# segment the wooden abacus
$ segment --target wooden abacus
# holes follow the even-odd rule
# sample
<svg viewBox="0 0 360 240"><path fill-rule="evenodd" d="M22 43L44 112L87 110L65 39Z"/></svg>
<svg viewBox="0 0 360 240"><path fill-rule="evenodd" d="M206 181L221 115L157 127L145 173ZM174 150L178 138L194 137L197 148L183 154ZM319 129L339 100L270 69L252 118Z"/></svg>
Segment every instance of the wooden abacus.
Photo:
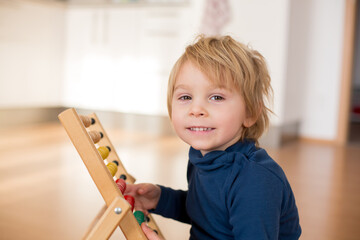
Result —
<svg viewBox="0 0 360 240"><path fill-rule="evenodd" d="M105 202L105 206L100 211L91 224L83 239L108 239L112 234L118 225L126 238L132 240L147 239L140 227L142 221L143 215L138 212L132 213L133 203L130 206L131 197L127 201L123 195L123 191L126 184L122 184L121 179L125 179L129 183L134 183L135 179L126 171L105 131L95 113L85 116L78 115L75 109L71 108L60 113L58 117L83 161L87 169L103 198ZM163 237L158 227L153 218L149 215L147 219L148 226L157 232L159 236ZM119 180L115 183L114 178Z"/></svg>

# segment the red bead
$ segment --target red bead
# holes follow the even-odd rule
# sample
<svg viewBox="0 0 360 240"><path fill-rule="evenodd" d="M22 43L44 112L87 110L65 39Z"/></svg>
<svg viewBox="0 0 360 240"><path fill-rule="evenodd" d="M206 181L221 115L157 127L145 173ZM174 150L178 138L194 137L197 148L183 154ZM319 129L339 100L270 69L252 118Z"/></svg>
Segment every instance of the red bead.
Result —
<svg viewBox="0 0 360 240"><path fill-rule="evenodd" d="M126 182L122 179L118 179L117 178L116 183L122 194L124 194L124 193L126 189Z"/></svg>
<svg viewBox="0 0 360 240"><path fill-rule="evenodd" d="M128 201L132 208L131 207L132 212L134 209L135 200L133 196L127 195L124 196L125 200L127 200Z"/></svg>

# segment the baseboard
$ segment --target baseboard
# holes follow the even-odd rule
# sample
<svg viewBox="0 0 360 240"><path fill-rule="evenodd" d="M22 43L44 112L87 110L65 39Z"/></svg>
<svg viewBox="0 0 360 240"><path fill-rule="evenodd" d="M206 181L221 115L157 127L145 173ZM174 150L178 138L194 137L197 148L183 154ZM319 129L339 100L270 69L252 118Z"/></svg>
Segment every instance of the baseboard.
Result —
<svg viewBox="0 0 360 240"><path fill-rule="evenodd" d="M264 147L277 148L278 148L299 139L299 122L295 121L297 122L294 122L283 124L279 126L270 126L268 130L259 140L260 146Z"/></svg>
<svg viewBox="0 0 360 240"><path fill-rule="evenodd" d="M84 109L76 109L78 113L86 115L95 112L103 124L105 128L122 128L127 130L144 132L153 134L164 135L171 135L175 134L171 125L169 118L166 116L155 116L135 114L114 112L110 111L104 111ZM47 107L45 108L14 108L0 109L0 129L12 127L53 122L59 122L57 115L66 109L65 107Z"/></svg>
<svg viewBox="0 0 360 240"><path fill-rule="evenodd" d="M336 145L339 144L335 141L337 140L331 140L321 139L306 137L301 137L298 139L302 142L314 144L321 145Z"/></svg>
<svg viewBox="0 0 360 240"><path fill-rule="evenodd" d="M29 108L10 108L0 109L0 128L17 127L17 126L26 125L37 124L49 122L54 122L58 121L57 115L65 109L64 107L33 107Z"/></svg>

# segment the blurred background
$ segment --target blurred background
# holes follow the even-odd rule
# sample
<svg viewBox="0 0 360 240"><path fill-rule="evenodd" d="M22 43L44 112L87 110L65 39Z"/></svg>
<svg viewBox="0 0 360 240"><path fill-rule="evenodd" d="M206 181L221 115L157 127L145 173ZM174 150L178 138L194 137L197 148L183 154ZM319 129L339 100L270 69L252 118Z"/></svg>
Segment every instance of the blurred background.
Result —
<svg viewBox="0 0 360 240"><path fill-rule="evenodd" d="M149 181L186 189L186 164L188 147L175 137L167 116L166 101L167 79L172 66L188 44L192 43L198 34L227 34L259 51L266 58L272 79L274 93L273 112L270 129L261 139L261 143L284 169L297 197L304 232L303 239L357 239L359 235L360 217L360 184L360 89L360 32L359 1L350 0L0 0L0 239L79 239L103 202L74 148L57 119L57 114L72 106L81 114L97 113L124 162L140 181ZM158 218L168 239L188 239L188 226ZM121 238L121 234L117 229L115 238Z"/></svg>
<svg viewBox="0 0 360 240"><path fill-rule="evenodd" d="M359 61L351 61L348 66L344 66L344 47L348 44L345 36L346 0L316 1L277 0L267 1L208 1L220 4L213 6L204 0L193 1L179 0L70 0L66 1L44 0L0 0L0 80L0 105L2 126L16 124L16 119L26 121L57 118L54 110L66 107L72 107L133 115L167 117L166 96L167 81L170 69L187 44L191 43L199 33L215 33L228 34L260 51L267 60L271 74L274 97L272 126L273 144L278 144L285 132L303 137L331 141L339 141L339 115L344 107L351 116L348 125L359 121L360 72ZM347 92L342 89L344 67L350 67L354 74ZM34 115L14 119L12 114L25 113ZM343 99L351 99L350 104L340 104ZM359 48L356 40L352 51Z"/></svg>

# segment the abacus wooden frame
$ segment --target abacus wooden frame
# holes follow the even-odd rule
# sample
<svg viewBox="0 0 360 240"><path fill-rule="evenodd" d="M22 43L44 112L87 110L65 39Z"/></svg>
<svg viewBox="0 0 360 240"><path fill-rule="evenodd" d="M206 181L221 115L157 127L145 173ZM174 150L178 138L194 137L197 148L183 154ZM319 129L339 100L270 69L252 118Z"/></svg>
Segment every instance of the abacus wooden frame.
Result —
<svg viewBox="0 0 360 240"><path fill-rule="evenodd" d="M105 202L105 206L100 211L91 224L83 239L108 239L113 233L117 226L119 226L127 239L132 240L143 239L147 239L143 233L130 208L130 206L126 201L107 168L93 141L87 131L79 116L74 108L70 108L59 114L58 117L78 152L87 169L103 198ZM107 159L115 160L119 162L118 170L115 176L123 174L127 176L127 182L131 183L135 183L135 178L128 174L123 165L105 131L95 113L88 116L94 118L96 123L87 128L91 131L98 131L103 133L103 137L100 142L102 146L109 146L111 151ZM150 220L148 224L152 229L156 230L161 237L163 237L158 227L153 218L149 215ZM115 208L121 208L121 212L115 212Z"/></svg>

